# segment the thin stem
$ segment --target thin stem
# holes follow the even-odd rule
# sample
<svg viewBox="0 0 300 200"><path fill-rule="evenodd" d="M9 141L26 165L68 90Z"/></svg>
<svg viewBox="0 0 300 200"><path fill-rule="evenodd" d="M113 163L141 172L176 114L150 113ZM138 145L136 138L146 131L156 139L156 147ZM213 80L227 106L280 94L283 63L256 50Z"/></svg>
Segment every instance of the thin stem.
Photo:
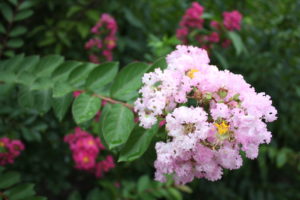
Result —
<svg viewBox="0 0 300 200"><path fill-rule="evenodd" d="M95 94L93 95L104 100L110 103L115 104L120 104L128 108L133 111L134 109L133 105L122 102L108 97L103 96L98 94Z"/></svg>

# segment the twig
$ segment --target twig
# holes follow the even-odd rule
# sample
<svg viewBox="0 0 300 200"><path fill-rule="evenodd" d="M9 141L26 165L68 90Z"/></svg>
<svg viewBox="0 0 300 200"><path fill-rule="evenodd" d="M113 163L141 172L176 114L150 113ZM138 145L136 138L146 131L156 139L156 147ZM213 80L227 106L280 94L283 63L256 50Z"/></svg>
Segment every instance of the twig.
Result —
<svg viewBox="0 0 300 200"><path fill-rule="evenodd" d="M103 96L98 94L95 94L93 95L104 100L110 103L115 104L120 104L128 108L133 111L134 109L133 105L122 102L108 97Z"/></svg>

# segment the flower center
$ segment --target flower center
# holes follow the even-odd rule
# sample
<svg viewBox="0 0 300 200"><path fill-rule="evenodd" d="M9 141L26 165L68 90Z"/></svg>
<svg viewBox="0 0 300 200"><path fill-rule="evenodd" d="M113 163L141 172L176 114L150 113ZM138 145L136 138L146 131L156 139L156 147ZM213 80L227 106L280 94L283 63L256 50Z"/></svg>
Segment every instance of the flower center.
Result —
<svg viewBox="0 0 300 200"><path fill-rule="evenodd" d="M216 123L214 124L217 129L218 133L221 135L222 135L228 132L230 127L231 126L224 121L221 122L223 123Z"/></svg>
<svg viewBox="0 0 300 200"><path fill-rule="evenodd" d="M86 163L87 163L91 160L86 156L83 157L83 162Z"/></svg>
<svg viewBox="0 0 300 200"><path fill-rule="evenodd" d="M196 76L193 74L200 71L197 69L192 69L190 70L185 74L192 79Z"/></svg>
<svg viewBox="0 0 300 200"><path fill-rule="evenodd" d="M93 140L89 140L88 144L91 146L95 146L93 145L95 144Z"/></svg>
<svg viewBox="0 0 300 200"><path fill-rule="evenodd" d="M0 142L0 147L5 147L5 143L1 141Z"/></svg>
<svg viewBox="0 0 300 200"><path fill-rule="evenodd" d="M195 124L191 123L187 123L189 124L184 124L184 134L186 134L193 133L196 129L196 128Z"/></svg>

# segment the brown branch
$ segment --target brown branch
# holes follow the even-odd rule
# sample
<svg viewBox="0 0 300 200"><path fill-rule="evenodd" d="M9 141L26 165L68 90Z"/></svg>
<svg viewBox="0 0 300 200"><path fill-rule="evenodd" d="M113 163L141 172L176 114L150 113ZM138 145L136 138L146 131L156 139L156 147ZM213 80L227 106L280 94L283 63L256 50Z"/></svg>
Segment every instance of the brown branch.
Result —
<svg viewBox="0 0 300 200"><path fill-rule="evenodd" d="M110 103L115 104L120 104L128 108L133 111L134 110L134 106L130 104L125 103L111 98L103 96L98 94L95 94L93 95L104 100Z"/></svg>

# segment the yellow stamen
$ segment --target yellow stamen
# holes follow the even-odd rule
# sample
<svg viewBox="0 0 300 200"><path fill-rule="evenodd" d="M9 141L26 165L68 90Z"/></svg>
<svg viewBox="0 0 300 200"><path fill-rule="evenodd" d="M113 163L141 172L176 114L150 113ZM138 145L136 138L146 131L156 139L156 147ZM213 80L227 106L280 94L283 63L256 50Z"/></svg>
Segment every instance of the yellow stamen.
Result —
<svg viewBox="0 0 300 200"><path fill-rule="evenodd" d="M1 142L0 140L0 147L5 147L5 146L4 142Z"/></svg>
<svg viewBox="0 0 300 200"><path fill-rule="evenodd" d="M92 146L95 144L93 140L89 140L88 143L91 147Z"/></svg>
<svg viewBox="0 0 300 200"><path fill-rule="evenodd" d="M84 158L83 156L83 161L84 163L88 163L90 161L88 157L86 155Z"/></svg>
<svg viewBox="0 0 300 200"><path fill-rule="evenodd" d="M196 76L193 74L200 71L197 69L192 69L188 71L186 75L192 79Z"/></svg>
<svg viewBox="0 0 300 200"><path fill-rule="evenodd" d="M221 135L227 133L230 127L230 125L226 124L224 120L221 124L216 123L214 124L217 128L219 134Z"/></svg>
<svg viewBox="0 0 300 200"><path fill-rule="evenodd" d="M113 40L107 40L107 44L112 46L115 45L115 41Z"/></svg>

